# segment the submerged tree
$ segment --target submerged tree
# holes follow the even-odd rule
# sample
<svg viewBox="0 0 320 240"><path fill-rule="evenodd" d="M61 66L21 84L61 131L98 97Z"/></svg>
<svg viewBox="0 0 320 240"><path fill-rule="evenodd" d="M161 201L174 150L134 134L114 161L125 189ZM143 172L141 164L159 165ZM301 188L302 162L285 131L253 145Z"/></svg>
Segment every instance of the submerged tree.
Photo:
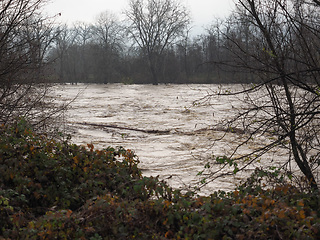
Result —
<svg viewBox="0 0 320 240"><path fill-rule="evenodd" d="M130 0L130 4L129 8L126 12L126 15L130 23L128 30L129 34L143 51L148 59L149 68L151 72L154 84L158 84L158 77L160 74L161 64L161 59L166 48L172 45L176 39L182 36L186 30L190 22L188 11L179 3L174 0Z"/></svg>
<svg viewBox="0 0 320 240"><path fill-rule="evenodd" d="M245 86L241 94L246 93L246 99L247 107L228 123L229 129L241 127L247 134L247 138L234 150L230 157L239 160L248 160L242 167L245 168L272 149L278 148L285 152L288 159L281 167L291 172L290 165L294 162L306 178L312 190L318 190L317 178L320 161L320 45L320 5L318 1L304 0L273 0L269 1L247 0L238 0L236 13L231 20L239 25L243 30L228 28L222 33L226 39L225 47L233 57L233 62L224 62L253 77L258 83ZM239 149L243 146L259 136L263 136L269 139L268 144L240 157L235 157ZM240 94L236 92L231 94Z"/></svg>

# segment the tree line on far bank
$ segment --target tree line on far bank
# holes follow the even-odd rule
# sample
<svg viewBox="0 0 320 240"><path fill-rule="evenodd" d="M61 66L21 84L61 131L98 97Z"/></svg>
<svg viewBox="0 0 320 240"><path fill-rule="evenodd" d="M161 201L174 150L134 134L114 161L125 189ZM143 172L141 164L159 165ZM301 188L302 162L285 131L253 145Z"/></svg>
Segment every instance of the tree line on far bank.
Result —
<svg viewBox="0 0 320 240"><path fill-rule="evenodd" d="M72 27L65 25L58 26L56 30L59 34L48 56L53 63L55 81L74 83L80 82L93 83L123 83L130 84L135 83L140 84L151 83L155 84L162 83L249 83L254 82L254 78L249 78L247 73L241 73L235 67L231 67L226 64L214 64L220 62L232 62L234 57L228 49L228 45L235 39L241 38L245 41L245 31L242 24L234 24L232 15L228 20L218 20L206 28L203 34L194 36L190 33L192 29L188 10L177 1L137 1L131 0L126 13L126 22L120 21L116 15L108 11L101 13L93 24L81 22L75 23ZM227 33L233 32L233 40Z"/></svg>

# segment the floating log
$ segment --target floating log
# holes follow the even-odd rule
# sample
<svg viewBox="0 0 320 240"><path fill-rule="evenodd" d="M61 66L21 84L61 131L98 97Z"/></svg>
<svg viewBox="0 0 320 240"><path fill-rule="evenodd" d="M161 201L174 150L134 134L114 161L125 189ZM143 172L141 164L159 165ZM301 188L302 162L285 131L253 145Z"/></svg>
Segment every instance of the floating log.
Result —
<svg viewBox="0 0 320 240"><path fill-rule="evenodd" d="M137 131L150 134L169 134L170 132L170 130L148 130L135 128L129 127L124 127L115 125L105 124L88 123L86 122L76 122L76 124L86 125L89 126L93 126L103 128L112 128L124 130Z"/></svg>

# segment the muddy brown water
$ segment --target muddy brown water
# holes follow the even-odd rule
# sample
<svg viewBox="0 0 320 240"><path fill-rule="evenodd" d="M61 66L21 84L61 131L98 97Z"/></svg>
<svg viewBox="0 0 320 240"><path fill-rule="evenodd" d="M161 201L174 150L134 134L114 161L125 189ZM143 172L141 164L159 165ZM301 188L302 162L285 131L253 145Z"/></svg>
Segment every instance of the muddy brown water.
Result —
<svg viewBox="0 0 320 240"><path fill-rule="evenodd" d="M214 94L221 91L221 87L228 89L240 89L241 85L156 85L91 84L89 85L56 85L53 96L57 102L69 102L73 99L65 116L67 123L66 127L73 130L72 143L83 144L92 143L96 149L112 146L120 146L134 151L139 158L139 166L145 176L158 176L166 181L175 188L184 188L193 186L205 176L197 174L203 170L205 165L216 156L227 155L241 139L241 132L228 133L222 141L214 141L227 133L221 129L213 127L227 119L243 106L240 96L220 96L216 95L208 101L202 101L202 105L194 102L210 94ZM243 172L236 175L216 179L202 189L200 193L207 194L217 190L233 190L240 180L248 177L248 172ZM254 148L254 144L246 146L247 150ZM219 168L219 165L211 164L212 168ZM254 169L255 165L249 168Z"/></svg>

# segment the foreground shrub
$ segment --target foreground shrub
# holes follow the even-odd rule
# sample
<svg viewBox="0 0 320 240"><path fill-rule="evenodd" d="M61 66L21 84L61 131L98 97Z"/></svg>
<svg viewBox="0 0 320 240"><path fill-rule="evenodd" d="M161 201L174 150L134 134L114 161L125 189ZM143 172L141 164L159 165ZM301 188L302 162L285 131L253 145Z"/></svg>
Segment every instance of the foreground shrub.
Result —
<svg viewBox="0 0 320 240"><path fill-rule="evenodd" d="M287 183L280 182L267 189L261 187L262 178L270 175L258 169L247 182L232 192L216 192L208 196L198 196L191 192L182 193L171 188L164 182L152 177L143 177L137 165L138 161L133 152L122 148L109 148L102 150L94 150L94 146L90 144L86 147L74 145L66 141L58 142L33 133L26 122L22 121L13 126L5 126L1 127L0 144L0 237L15 239L179 239L320 239L320 227L319 194L315 192L305 193Z"/></svg>
<svg viewBox="0 0 320 240"><path fill-rule="evenodd" d="M130 199L141 198L141 194L134 194L128 190L132 189L136 181L141 178L141 173L137 167L138 160L130 150L109 148L100 151L98 150L94 151L94 146L89 144L87 148L66 142L58 142L48 139L44 136L39 136L34 134L26 122L23 120L12 126L2 126L0 138L0 194L3 204L8 198L10 206L3 206L1 210L3 222L1 222L1 226L8 226L7 216L11 211L19 212L19 222L24 218L37 217L46 213L50 208L75 210L82 206L87 200L101 194L112 193ZM10 211L4 211L3 208L9 209Z"/></svg>
<svg viewBox="0 0 320 240"><path fill-rule="evenodd" d="M287 194L288 197L280 197L273 198L276 194L285 192L287 188L263 192L258 195L243 195L238 190L227 194L222 192L213 194L208 197L198 197L184 196L176 191L176 199L172 201L161 199L137 200L129 201L107 194L88 201L82 208L75 212L68 210L49 211L43 216L29 223L28 227L20 230L20 235L24 238L29 237L33 239L54 239L58 236L67 239L152 239L319 239L320 224L318 213L308 205L308 201L302 199L293 201L292 199L302 195L294 193Z"/></svg>

